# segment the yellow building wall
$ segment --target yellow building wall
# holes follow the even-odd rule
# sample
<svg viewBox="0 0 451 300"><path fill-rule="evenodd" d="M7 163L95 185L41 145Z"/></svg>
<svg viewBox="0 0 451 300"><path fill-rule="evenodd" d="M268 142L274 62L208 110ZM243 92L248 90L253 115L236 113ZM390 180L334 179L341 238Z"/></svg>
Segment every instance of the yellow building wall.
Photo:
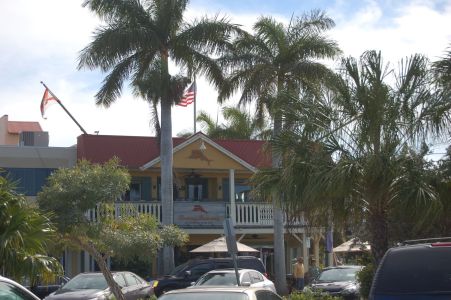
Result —
<svg viewBox="0 0 451 300"><path fill-rule="evenodd" d="M208 199L214 201L223 199L224 191L222 186L223 180L229 178L229 169L235 169L235 180L248 179L253 175L253 172L225 154L207 143L203 143L206 147L205 151L201 151L200 148L202 141L198 140L178 151L174 155L173 161L174 175L174 184L179 187L178 194L178 199L183 199L187 198L186 178L192 171L208 180ZM158 163L150 169L144 171L136 170L131 170L130 175L137 177L151 177L151 186L150 190L151 196L151 200L158 200L158 177L160 177L160 163Z"/></svg>
<svg viewBox="0 0 451 300"><path fill-rule="evenodd" d="M173 163L174 168L199 169L224 169L222 170L234 169L240 171L248 171L248 169L207 143L203 143L206 147L205 151L201 151L200 148L202 141L198 140L191 144L182 149L181 149L174 154ZM160 169L160 163L156 163L155 167Z"/></svg>

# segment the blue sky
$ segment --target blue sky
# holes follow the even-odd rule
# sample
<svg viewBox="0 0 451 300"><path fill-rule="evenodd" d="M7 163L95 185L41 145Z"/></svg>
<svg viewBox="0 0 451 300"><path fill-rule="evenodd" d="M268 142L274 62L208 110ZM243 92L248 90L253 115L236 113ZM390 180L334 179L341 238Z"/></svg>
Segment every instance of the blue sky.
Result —
<svg viewBox="0 0 451 300"><path fill-rule="evenodd" d="M96 17L81 5L82 0L15 0L0 2L0 115L7 114L12 121L39 121L44 130L49 132L51 146L70 146L76 143L76 137L82 133L61 108L54 106L48 109L46 121L40 117L39 105L44 89L39 82L44 81L88 132L113 135L152 135L149 109L144 101L133 98L126 89L117 102L107 109L95 105L94 96L104 76L97 71L77 70L77 58L79 51L91 41L91 34L100 23ZM187 19L216 14L227 15L232 21L249 29L259 16L272 16L281 22L288 22L292 15L298 16L313 9L321 9L334 19L336 27L328 33L329 37L337 41L346 56L359 56L363 51L371 49L381 50L386 61L395 62L416 52L426 54L432 61L440 57L451 43L451 0L277 0L192 0L186 15ZM215 116L222 109L215 103L216 91L200 78L198 85L198 110L202 109ZM173 111L173 134L186 130L192 130L192 107L185 108L175 107ZM225 105L234 105L234 98Z"/></svg>

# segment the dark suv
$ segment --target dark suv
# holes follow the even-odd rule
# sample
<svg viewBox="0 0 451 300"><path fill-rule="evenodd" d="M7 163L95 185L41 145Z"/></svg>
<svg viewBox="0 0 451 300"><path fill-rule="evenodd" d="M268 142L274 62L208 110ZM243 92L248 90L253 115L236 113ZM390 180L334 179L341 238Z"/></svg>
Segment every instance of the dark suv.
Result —
<svg viewBox="0 0 451 300"><path fill-rule="evenodd" d="M171 290L184 288L190 286L192 282L196 282L199 277L208 272L215 269L234 268L232 258L210 258L208 259L199 259L191 260L183 264L178 266L168 275L153 281L154 293L158 297L168 291ZM254 269L260 272L266 276L266 271L262 261L258 258L251 256L239 256L237 259L237 264L238 268Z"/></svg>
<svg viewBox="0 0 451 300"><path fill-rule="evenodd" d="M407 299L412 300L435 299L451 299L451 238L446 239L436 239L409 241L400 246L389 249L381 261L374 277L370 293L369 300L390 300L394 299L401 300Z"/></svg>

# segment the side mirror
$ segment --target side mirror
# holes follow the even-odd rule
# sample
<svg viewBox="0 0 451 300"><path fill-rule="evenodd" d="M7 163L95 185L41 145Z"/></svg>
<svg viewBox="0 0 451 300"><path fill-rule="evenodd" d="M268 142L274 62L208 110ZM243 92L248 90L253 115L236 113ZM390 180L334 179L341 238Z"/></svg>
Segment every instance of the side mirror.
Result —
<svg viewBox="0 0 451 300"><path fill-rule="evenodd" d="M251 282L245 281L246 282L242 282L241 285L242 286L248 287L251 286Z"/></svg>
<svg viewBox="0 0 451 300"><path fill-rule="evenodd" d="M190 285L193 286L195 285L195 282L191 282Z"/></svg>
<svg viewBox="0 0 451 300"><path fill-rule="evenodd" d="M189 270L185 271L185 275L184 273L185 277L187 277L191 276L191 272L192 271Z"/></svg>

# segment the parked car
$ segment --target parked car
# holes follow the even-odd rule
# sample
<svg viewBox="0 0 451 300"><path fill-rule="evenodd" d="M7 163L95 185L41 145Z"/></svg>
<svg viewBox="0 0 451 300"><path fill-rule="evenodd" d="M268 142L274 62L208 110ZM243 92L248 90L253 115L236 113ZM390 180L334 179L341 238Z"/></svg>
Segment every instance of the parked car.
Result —
<svg viewBox="0 0 451 300"><path fill-rule="evenodd" d="M445 239L434 239L410 241L405 242L403 245L389 249L385 254L379 265L374 277L369 297L370 300L382 300L395 299L399 300L412 299L418 300L429 299L434 300L451 299L451 238Z"/></svg>
<svg viewBox="0 0 451 300"><path fill-rule="evenodd" d="M187 262L176 267L170 274L152 281L151 283L154 289L154 293L158 297L168 291L178 289L189 287L191 283L197 281L199 277L208 272L216 269L233 268L233 263L232 258L210 258L208 259L195 259ZM266 273L265 267L259 258L252 256L239 256L237 259L238 268L243 268L256 270L265 275L266 277Z"/></svg>
<svg viewBox="0 0 451 300"><path fill-rule="evenodd" d="M31 286L28 279L25 283L22 284L26 287L26 288L32 292L41 299L43 299L48 295L62 287L65 284L70 280L70 278L65 276L57 276L54 281L49 282L45 283L39 281L32 285Z"/></svg>
<svg viewBox="0 0 451 300"><path fill-rule="evenodd" d="M45 298L45 300L83 300L87 299L92 300L101 300L108 299L112 294L105 279L103 274L99 272L92 273L83 273L79 274L73 278L62 287ZM146 299L150 299L153 294L152 288L150 284L136 274L129 272L112 272L114 280L118 283L121 288L126 300Z"/></svg>
<svg viewBox="0 0 451 300"><path fill-rule="evenodd" d="M210 300L214 299L221 300L283 300L280 296L273 292L265 288L255 287L211 287L197 286L197 287L175 290L169 292L161 296L158 300Z"/></svg>
<svg viewBox="0 0 451 300"><path fill-rule="evenodd" d="M5 300L40 300L38 297L28 290L23 286L16 282L10 279L0 276L0 299Z"/></svg>
<svg viewBox="0 0 451 300"><path fill-rule="evenodd" d="M324 268L317 277L308 287L309 288L314 291L321 291L331 295L332 296L339 296L347 300L350 299L359 299L359 284L356 277L357 273L362 270L363 266L356 266L339 266Z"/></svg>
<svg viewBox="0 0 451 300"><path fill-rule="evenodd" d="M219 269L217 270L210 271L200 277L192 286L237 286L237 281L236 276L235 269ZM243 286L259 287L268 289L276 293L276 290L273 282L266 278L263 274L258 271L251 269L240 269L238 270L240 285Z"/></svg>

